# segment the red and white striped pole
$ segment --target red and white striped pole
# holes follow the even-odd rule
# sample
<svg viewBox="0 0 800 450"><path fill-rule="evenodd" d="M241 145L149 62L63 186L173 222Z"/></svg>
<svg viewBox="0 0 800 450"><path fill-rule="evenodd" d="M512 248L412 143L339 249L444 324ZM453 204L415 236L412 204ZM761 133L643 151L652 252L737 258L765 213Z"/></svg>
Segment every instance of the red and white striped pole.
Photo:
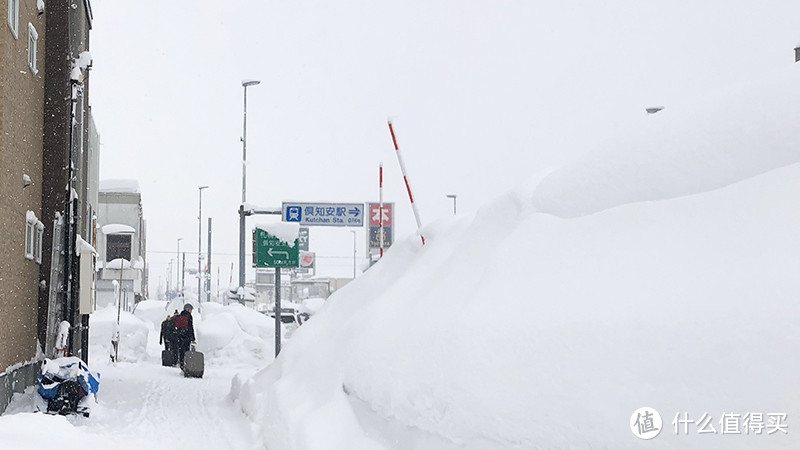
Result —
<svg viewBox="0 0 800 450"><path fill-rule="evenodd" d="M384 241L383 214L383 170L382 163L380 163L379 168L379 233L380 245L379 256L381 259L383 255Z"/></svg>
<svg viewBox="0 0 800 450"><path fill-rule="evenodd" d="M420 236L423 246L425 243L424 237L421 233L421 223L419 215L411 190L407 177L405 168L399 149L391 121L387 121L390 131L398 160L404 180L415 217L418 229L417 232Z"/></svg>

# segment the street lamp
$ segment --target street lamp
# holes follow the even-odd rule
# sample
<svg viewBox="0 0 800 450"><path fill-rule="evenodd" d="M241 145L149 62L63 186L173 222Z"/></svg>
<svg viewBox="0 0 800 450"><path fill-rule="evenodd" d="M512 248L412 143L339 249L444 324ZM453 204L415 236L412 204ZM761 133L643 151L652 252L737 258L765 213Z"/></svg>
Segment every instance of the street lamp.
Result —
<svg viewBox="0 0 800 450"><path fill-rule="evenodd" d="M176 293L180 291L180 282L182 270L181 271L180 256L180 243L183 238L177 238L177 249L176 262L178 270L176 270L176 276L175 289Z"/></svg>
<svg viewBox="0 0 800 450"><path fill-rule="evenodd" d="M447 194L446 197L448 198L452 198L453 202L453 214L456 215L456 201L457 195L455 194Z"/></svg>
<svg viewBox="0 0 800 450"><path fill-rule="evenodd" d="M202 235L202 193L203 189L209 188L206 186L198 186L199 194L199 199L198 222L199 227L198 232L198 282L198 304L201 300L201 269L202 239L201 241Z"/></svg>
<svg viewBox="0 0 800 450"><path fill-rule="evenodd" d="M354 248L353 255L353 279L357 278L356 277L356 260L357 256L356 237L356 231L352 230L350 230L353 236L353 250Z"/></svg>
<svg viewBox="0 0 800 450"><path fill-rule="evenodd" d="M260 80L242 80L242 84L244 93L243 100L243 133L241 138L243 145L242 170L242 204L239 209L239 286L244 290L245 282L245 217L244 204L246 201L246 126L247 122L246 118L247 110L247 87L260 84Z"/></svg>

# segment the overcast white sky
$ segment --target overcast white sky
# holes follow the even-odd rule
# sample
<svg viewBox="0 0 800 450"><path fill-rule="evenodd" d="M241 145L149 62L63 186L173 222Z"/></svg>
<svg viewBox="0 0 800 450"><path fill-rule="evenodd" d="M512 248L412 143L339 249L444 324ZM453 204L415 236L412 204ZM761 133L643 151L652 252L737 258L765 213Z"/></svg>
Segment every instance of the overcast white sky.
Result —
<svg viewBox="0 0 800 450"><path fill-rule="evenodd" d="M182 250L197 251L198 185L210 185L203 195L203 246L208 215L214 220L213 263L219 265L225 286L238 250L238 207L241 197L242 78L260 79L262 84L248 89L248 202L268 206L290 201L376 202L378 163L385 163L385 200L396 203L395 227L398 237L414 232L414 222L385 121L392 118L424 225L452 214L452 201L444 195L457 193L459 215L472 213L484 203L539 171L568 162L608 138L652 119L643 109L658 104L670 109L721 88L755 82L793 61L793 47L800 42L800 2L786 0L742 1L708 0L512 1L349 0L345 2L248 0L137 1L93 0L91 104L101 137L101 178L135 178L141 183L153 290L166 275L166 263L175 254L179 236ZM318 273L339 276L352 274L353 239L347 229L317 228L311 230L311 250L318 253ZM364 229L357 230L358 258L364 257ZM257 222L277 218L249 219L248 230ZM196 256L187 254L187 264L196 265Z"/></svg>

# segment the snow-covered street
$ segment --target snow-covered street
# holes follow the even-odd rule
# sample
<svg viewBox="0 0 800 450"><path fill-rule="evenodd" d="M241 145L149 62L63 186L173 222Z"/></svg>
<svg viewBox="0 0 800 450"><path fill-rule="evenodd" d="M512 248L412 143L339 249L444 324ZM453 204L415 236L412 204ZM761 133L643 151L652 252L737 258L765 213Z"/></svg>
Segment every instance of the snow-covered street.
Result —
<svg viewBox="0 0 800 450"><path fill-rule="evenodd" d="M89 418L74 416L68 418L29 412L34 403L33 392L19 399L0 423L0 443L14 442L13 449L42 448L37 438L43 429L71 429L69 434L75 437L76 448L87 448L84 443L91 442L93 447L107 441L114 449L176 449L180 448L255 449L263 448L253 436L249 423L244 415L239 412L227 396L234 371L218 367L209 368L202 379L184 378L178 368L160 366L153 362L140 363L121 363L116 366L102 364L94 366L102 375L101 392ZM69 421L74 428L58 423Z"/></svg>
<svg viewBox="0 0 800 450"><path fill-rule="evenodd" d="M202 378L185 378L178 367L163 367L160 362L160 349L157 333L149 325L146 341L142 341L140 331L150 317L160 317L164 302L146 302L138 315L123 314L120 362L114 364L107 358L108 347L102 337L107 335L107 325L114 316L112 309L99 312L94 324L90 368L101 375L100 389L89 418L78 416L61 417L34 412L44 406L32 388L16 398L0 421L0 441L4 448L27 449L41 448L40 436L43 430L51 430L60 442L66 442L67 448L162 449L263 449L257 430L229 397L233 377L250 377L265 364L247 358L246 351L236 345L236 340L226 341L227 356L216 353L211 347L217 341L213 332L214 312L208 312L206 320L205 351L212 357ZM228 331L243 333L235 320L228 324ZM260 314L250 311L256 320L262 319ZM198 333L204 327L198 322Z"/></svg>

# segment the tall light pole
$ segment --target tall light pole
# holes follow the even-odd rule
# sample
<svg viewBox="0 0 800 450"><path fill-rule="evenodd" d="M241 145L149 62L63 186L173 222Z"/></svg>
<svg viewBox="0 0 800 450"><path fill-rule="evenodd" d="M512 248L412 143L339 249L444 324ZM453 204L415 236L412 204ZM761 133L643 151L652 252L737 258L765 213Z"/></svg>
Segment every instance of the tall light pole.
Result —
<svg viewBox="0 0 800 450"><path fill-rule="evenodd" d="M247 122L246 118L247 110L247 87L260 84L259 80L247 80L242 80L244 96L243 109L243 133L241 138L243 146L242 169L242 204L239 209L239 286L244 290L245 282L245 217L244 204L246 201L246 127Z"/></svg>
<svg viewBox="0 0 800 450"><path fill-rule="evenodd" d="M446 197L451 198L452 198L453 202L453 214L456 215L456 201L457 195L455 194L447 194Z"/></svg>
<svg viewBox="0 0 800 450"><path fill-rule="evenodd" d="M180 284L181 271L180 256L180 243L183 238L177 238L177 248L176 263L178 270L176 270L176 278L175 287L176 293L179 292Z"/></svg>
<svg viewBox="0 0 800 450"><path fill-rule="evenodd" d="M356 235L356 231L352 230L350 230L353 236L353 279L357 278L356 277L356 261L357 256Z"/></svg>
<svg viewBox="0 0 800 450"><path fill-rule="evenodd" d="M201 265L202 245L202 190L208 188L208 186L198 186L199 194L198 224L199 227L198 232L198 270L197 274L198 278L197 285L198 283L198 304L201 300L201 281L202 269Z"/></svg>

